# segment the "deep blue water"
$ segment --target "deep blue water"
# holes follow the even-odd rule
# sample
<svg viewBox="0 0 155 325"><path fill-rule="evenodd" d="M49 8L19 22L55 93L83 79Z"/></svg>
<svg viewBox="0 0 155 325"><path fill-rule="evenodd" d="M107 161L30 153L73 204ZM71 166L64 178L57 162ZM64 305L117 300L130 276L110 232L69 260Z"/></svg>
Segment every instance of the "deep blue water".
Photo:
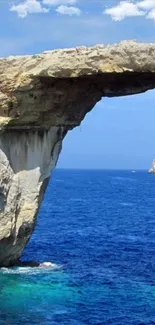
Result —
<svg viewBox="0 0 155 325"><path fill-rule="evenodd" d="M23 255L24 259L34 259L40 261L52 261L62 268L53 271L41 269L19 268L10 270L4 269L0 271L0 324L61 325L148 325L155 324L155 175L150 175L146 172L116 171L71 171L55 170L38 217L38 224L31 240Z"/></svg>

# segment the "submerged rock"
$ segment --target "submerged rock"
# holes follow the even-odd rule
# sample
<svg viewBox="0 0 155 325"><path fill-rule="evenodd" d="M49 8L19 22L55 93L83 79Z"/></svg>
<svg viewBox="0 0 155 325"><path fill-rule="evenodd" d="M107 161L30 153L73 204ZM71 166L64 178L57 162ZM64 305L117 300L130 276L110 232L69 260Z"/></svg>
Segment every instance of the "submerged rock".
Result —
<svg viewBox="0 0 155 325"><path fill-rule="evenodd" d="M50 175L56 164L61 150L63 139L68 131L79 125L86 115L102 97L120 96L139 93L155 87L155 44L139 44L134 41L125 41L118 44L108 46L100 45L91 48L83 47L43 52L42 54L0 58L0 266L7 266L16 264L34 229L37 219L37 213L49 180Z"/></svg>
<svg viewBox="0 0 155 325"><path fill-rule="evenodd" d="M50 262L40 262L42 263L35 261L20 261L20 260L16 262L16 266L23 267L34 267L49 268L56 269L60 268L57 264Z"/></svg>

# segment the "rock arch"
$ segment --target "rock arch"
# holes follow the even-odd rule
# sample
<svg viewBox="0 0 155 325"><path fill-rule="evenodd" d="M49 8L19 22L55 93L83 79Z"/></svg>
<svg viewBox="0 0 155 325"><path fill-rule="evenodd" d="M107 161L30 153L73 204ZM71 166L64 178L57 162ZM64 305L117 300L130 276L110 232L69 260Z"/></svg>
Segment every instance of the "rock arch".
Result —
<svg viewBox="0 0 155 325"><path fill-rule="evenodd" d="M0 190L0 266L12 265L17 262L35 227L37 213L51 173L56 164L62 145L62 141L67 132L80 124L86 115L102 97L122 96L144 92L155 87L155 44L139 44L134 41L124 41L119 44L106 46L100 45L90 48L82 47L62 50L48 51L38 55L2 58L0 60Z"/></svg>

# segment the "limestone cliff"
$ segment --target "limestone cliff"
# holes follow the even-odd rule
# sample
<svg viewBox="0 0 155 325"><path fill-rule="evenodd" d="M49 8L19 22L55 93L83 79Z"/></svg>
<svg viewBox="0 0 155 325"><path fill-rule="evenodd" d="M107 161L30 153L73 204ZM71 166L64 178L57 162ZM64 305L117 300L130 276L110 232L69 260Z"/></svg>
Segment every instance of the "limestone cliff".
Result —
<svg viewBox="0 0 155 325"><path fill-rule="evenodd" d="M155 172L155 158L152 163L152 167L147 171L151 174L154 174Z"/></svg>
<svg viewBox="0 0 155 325"><path fill-rule="evenodd" d="M0 265L8 265L16 263L31 235L35 225L37 212L47 185L50 174L56 164L61 148L63 139L67 132L80 124L85 116L103 96L120 96L138 93L155 88L155 44L138 44L134 41L126 42L110 46L98 45L91 48L82 47L44 52L37 55L16 57L0 58L0 180Z"/></svg>

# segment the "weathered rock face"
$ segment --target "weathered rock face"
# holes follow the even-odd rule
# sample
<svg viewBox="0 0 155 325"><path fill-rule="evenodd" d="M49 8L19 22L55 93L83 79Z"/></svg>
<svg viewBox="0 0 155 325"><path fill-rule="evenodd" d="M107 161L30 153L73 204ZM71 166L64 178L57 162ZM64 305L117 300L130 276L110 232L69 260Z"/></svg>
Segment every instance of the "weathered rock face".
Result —
<svg viewBox="0 0 155 325"><path fill-rule="evenodd" d="M1 134L0 141L0 146L1 150L0 155L0 170L1 174L0 183L0 238L0 265L7 265L11 263L15 263L31 235L35 225L36 219L36 214L45 189L48 183L49 177L52 169L55 167L61 147L64 131L63 127L56 127L58 126L49 128L49 130L9 130Z"/></svg>
<svg viewBox="0 0 155 325"><path fill-rule="evenodd" d="M152 163L152 167L147 171L151 174L155 174L155 158Z"/></svg>
<svg viewBox="0 0 155 325"><path fill-rule="evenodd" d="M102 44L91 48L82 47L78 48L45 52L39 55L16 57L0 58L0 65L0 180L0 265L10 265L16 263L31 235L36 222L36 215L49 179L51 172L55 166L62 146L62 141L68 130L78 126L86 115L103 96L120 96L138 93L155 88L155 44L139 44L132 42L123 42L117 45L104 47Z"/></svg>

